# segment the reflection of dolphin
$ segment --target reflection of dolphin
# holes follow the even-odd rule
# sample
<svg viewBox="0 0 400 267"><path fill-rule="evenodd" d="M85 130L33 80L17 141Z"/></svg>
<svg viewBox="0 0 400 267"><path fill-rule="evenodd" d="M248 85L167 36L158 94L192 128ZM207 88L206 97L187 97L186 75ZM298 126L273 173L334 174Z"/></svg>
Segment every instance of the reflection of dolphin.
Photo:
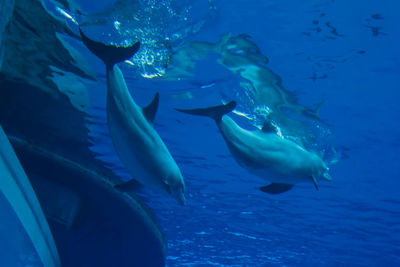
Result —
<svg viewBox="0 0 400 267"><path fill-rule="evenodd" d="M239 126L228 116L223 115L235 109L236 103L233 101L227 104L208 108L187 110L177 109L179 111L194 115L208 116L214 119L230 151L238 163L253 173L272 182L272 184L259 188L264 192L272 194L282 193L292 188L294 184L299 182L312 181L318 190L317 180L320 177L330 180L328 169L321 158L314 153L311 153L295 143L278 135L275 126L267 121L261 131L249 131L244 129Z"/></svg>
<svg viewBox="0 0 400 267"><path fill-rule="evenodd" d="M107 93L107 117L110 134L115 148L121 160L130 173L139 181L144 184L167 192L175 197L181 204L185 203L184 191L185 187L181 173L176 163L158 134L154 129L152 124L158 107L159 97L158 92L154 99L148 107L142 109L135 103L130 94L121 71L115 64L130 58L136 53L140 46L140 42L128 47L118 47L104 44L90 40L81 32L82 39L87 48L106 63L108 92Z"/></svg>
<svg viewBox="0 0 400 267"><path fill-rule="evenodd" d="M199 61L205 59L210 52L216 53L219 57L217 62L234 74L243 78L240 85L248 94L257 105L266 105L274 111L271 115L282 123L283 119L287 117L286 111L289 111L307 116L315 119L319 119L318 110L313 110L296 102L296 96L282 86L282 79L268 67L266 65L269 61L267 57L263 54L257 44L250 40L250 36L246 34L241 34L237 36L228 33L221 36L220 40L216 43L193 41L173 52L171 63L165 78L172 80L180 79L194 76L196 68L195 67Z"/></svg>

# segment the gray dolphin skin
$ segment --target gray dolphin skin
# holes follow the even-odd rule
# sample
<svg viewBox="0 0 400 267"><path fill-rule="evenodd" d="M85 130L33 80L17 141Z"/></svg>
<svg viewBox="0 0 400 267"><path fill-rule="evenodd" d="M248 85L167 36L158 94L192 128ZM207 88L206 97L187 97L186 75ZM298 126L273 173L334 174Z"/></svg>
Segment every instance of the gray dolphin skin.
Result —
<svg viewBox="0 0 400 267"><path fill-rule="evenodd" d="M153 127L153 121L158 107L159 97L157 93L150 105L144 108L139 107L134 101L129 92L125 80L121 71L116 64L132 57L138 50L140 46L139 42L127 47L119 47L105 44L91 40L80 30L82 40L86 47L104 62L106 66L107 84L107 120L110 134L116 151L121 161L132 176L138 181L143 184L159 191L166 192L176 198L180 204L185 205L185 199L184 194L185 186L184 181L180 170L163 141ZM123 185L129 188L129 182ZM120 185L119 189L123 189Z"/></svg>
<svg viewBox="0 0 400 267"><path fill-rule="evenodd" d="M317 181L321 177L327 180L331 180L328 173L328 168L323 161L317 154L308 151L294 142L284 138L277 134L277 130L273 124L268 121L266 121L262 130L249 131L242 128L226 114L232 111L236 106L236 102L232 101L224 105L197 109L175 109L179 111L193 115L206 116L214 119L231 153L237 162L252 173L271 182L268 186L259 187L261 191L271 194L277 194L285 192L291 189L296 183L303 182L313 182L318 191L318 186Z"/></svg>

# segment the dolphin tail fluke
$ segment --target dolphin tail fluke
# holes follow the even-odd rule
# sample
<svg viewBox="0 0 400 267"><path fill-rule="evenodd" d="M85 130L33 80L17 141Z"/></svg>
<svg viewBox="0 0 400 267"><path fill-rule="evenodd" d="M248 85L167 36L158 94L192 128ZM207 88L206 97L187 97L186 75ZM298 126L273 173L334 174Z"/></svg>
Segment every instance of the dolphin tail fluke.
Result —
<svg viewBox="0 0 400 267"><path fill-rule="evenodd" d="M270 194L278 194L283 193L291 189L294 185L292 184L274 183L270 183L272 184L266 186L260 187L260 190L263 192Z"/></svg>
<svg viewBox="0 0 400 267"><path fill-rule="evenodd" d="M236 103L235 101L231 101L231 102L222 105L205 108L193 109L175 109L178 111L189 114L194 115L202 116L206 116L211 118L218 122L219 121L221 120L222 116L230 112L236 107Z"/></svg>
<svg viewBox="0 0 400 267"><path fill-rule="evenodd" d="M140 42L136 42L136 43L130 46L126 47L122 47L111 45L107 45L100 42L94 41L90 39L83 33L81 29L79 29L81 37L83 42L89 50L102 60L106 65L106 66L110 67L118 63L128 59L132 57L138 50L140 46Z"/></svg>

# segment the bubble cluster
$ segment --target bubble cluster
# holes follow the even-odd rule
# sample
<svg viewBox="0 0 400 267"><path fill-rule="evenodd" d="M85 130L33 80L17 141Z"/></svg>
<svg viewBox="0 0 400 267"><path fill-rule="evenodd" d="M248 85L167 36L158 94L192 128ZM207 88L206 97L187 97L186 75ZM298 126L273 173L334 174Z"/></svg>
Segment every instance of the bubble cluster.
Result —
<svg viewBox="0 0 400 267"><path fill-rule="evenodd" d="M130 44L138 40L141 42L141 48L128 63L133 67L138 69L139 73L146 78L163 77L170 62L172 51L171 47L177 45L187 37L199 30L200 25L204 25L206 20L212 11L210 2L203 1L203 10L195 10L203 14L200 18L192 16L193 6L197 1L179 1L179 3L170 0L164 1L146 1L138 1L133 5L123 4L123 0L118 6L122 8L114 9L109 12L109 17L114 18L112 24L115 31L124 39L123 43Z"/></svg>

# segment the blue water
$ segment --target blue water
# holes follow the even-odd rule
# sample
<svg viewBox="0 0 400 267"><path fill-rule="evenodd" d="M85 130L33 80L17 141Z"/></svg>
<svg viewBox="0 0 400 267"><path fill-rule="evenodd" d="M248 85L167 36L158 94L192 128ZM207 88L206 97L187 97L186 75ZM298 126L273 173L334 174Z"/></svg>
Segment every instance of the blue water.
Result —
<svg viewBox="0 0 400 267"><path fill-rule="evenodd" d="M160 105L155 121L155 127L178 163L185 179L187 204L183 208L173 200L144 188L140 195L145 197L164 231L168 245L166 266L400 266L400 155L400 108L398 104L400 97L400 54L399 3L393 0L379 1L312 0L308 1L279 0L261 1L166 1L141 3L138 8L151 7L138 15L139 20L135 20L118 9L101 14L109 21L99 24L86 26L87 31L109 43L114 35L121 42L131 42L138 38L145 38L142 54L132 60L135 66L124 64L122 69L134 99L141 106L147 105L157 91L161 93ZM238 112L247 113L249 118L232 114L232 118L249 130L259 126L266 113L256 111L265 104L257 101L244 84L249 81L240 76L243 69L235 72L217 62L222 54L213 51L197 61L189 76L166 79L177 63L169 58L185 49L185 45L195 42L217 43L222 35L229 32L234 36L244 33L261 50L256 54L268 57L268 64L253 65L266 67L281 78L282 89L294 99L290 101L297 107L308 107L313 111L320 102L319 119L289 110L295 114L291 117L283 111L277 121L285 136L293 138L310 149L326 153L325 159L330 165L331 182L321 181L318 192L311 183L297 185L289 192L278 195L267 195L257 189L268 183L239 166L229 152L220 133L212 120L202 117L193 117L173 111L174 107L205 107L234 99L238 101ZM102 63L75 41L74 45L84 56L97 78L97 82L86 82L92 104L85 110L91 117L92 150L100 153L99 158L112 166L112 170L124 180L130 179L115 153L108 135L105 113L105 73ZM88 13L101 12L113 1L107 1L94 7L91 1L81 2L81 9ZM50 10L77 33L77 27L71 20L53 10L48 2ZM301 124L280 122L286 115ZM80 24L86 18L75 15ZM119 22L121 28L117 28L115 22Z"/></svg>

